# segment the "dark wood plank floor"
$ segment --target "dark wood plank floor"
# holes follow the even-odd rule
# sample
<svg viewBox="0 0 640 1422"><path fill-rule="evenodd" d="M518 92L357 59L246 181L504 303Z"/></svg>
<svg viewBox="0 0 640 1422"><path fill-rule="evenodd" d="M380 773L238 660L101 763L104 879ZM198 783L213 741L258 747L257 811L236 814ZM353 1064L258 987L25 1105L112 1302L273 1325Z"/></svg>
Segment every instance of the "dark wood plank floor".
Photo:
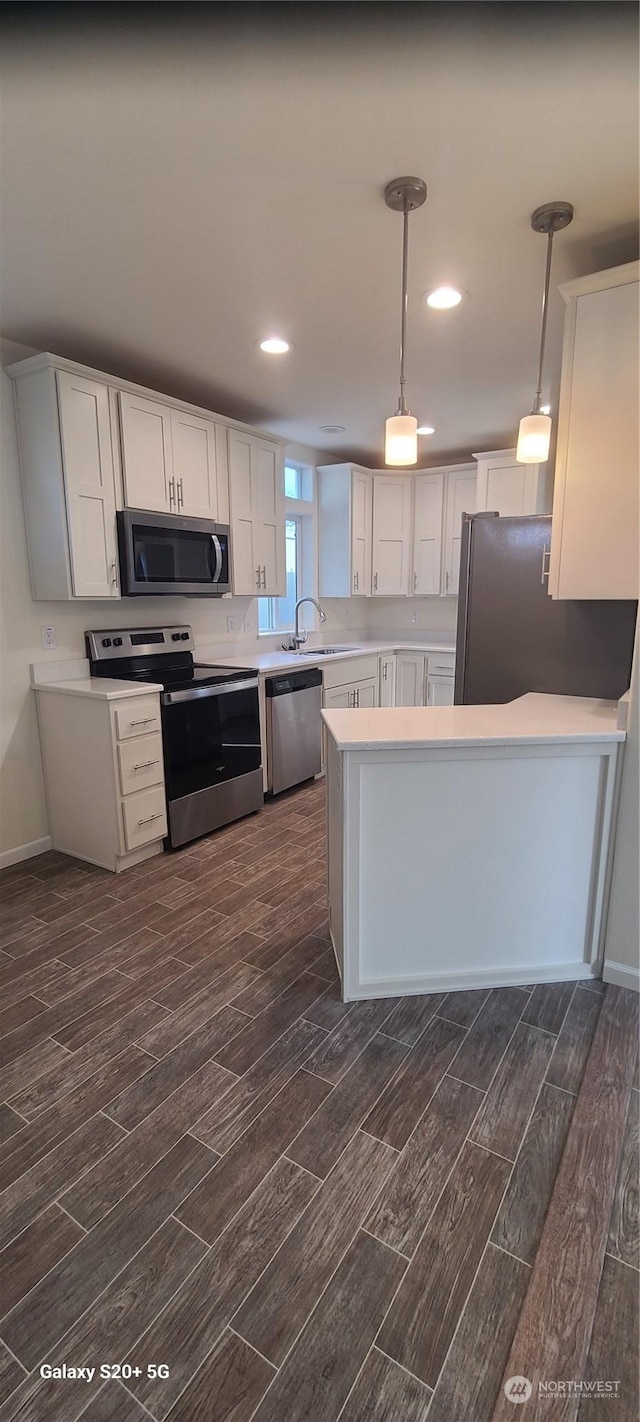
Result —
<svg viewBox="0 0 640 1422"><path fill-rule="evenodd" d="M51 852L0 874L0 1136L3 1146L0 1186L0 1422L205 1422L490 1422L536 1258L591 1044L608 992L573 984L463 992L343 1005L326 924L324 788L320 782L284 796L250 819L117 877ZM632 1416L635 1337L629 1313L638 1288L637 1093L632 1093L617 1179L609 1182L613 1207L586 1375L622 1378L618 1420ZM97 1369L92 1378L46 1379L40 1364ZM121 1377L100 1377L102 1364L123 1364Z"/></svg>

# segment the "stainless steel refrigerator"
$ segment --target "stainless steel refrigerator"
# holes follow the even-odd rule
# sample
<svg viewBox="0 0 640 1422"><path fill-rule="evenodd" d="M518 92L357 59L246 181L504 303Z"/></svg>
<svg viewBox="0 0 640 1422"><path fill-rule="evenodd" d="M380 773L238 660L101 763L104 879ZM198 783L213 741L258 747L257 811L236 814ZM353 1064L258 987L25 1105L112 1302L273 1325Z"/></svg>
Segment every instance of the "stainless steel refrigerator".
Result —
<svg viewBox="0 0 640 1422"><path fill-rule="evenodd" d="M551 516L500 517L496 514L463 515L462 526L454 699L456 704L484 704L508 702L530 691L617 700L629 686L637 605L636 601L563 601L552 599L546 590L551 532Z"/></svg>

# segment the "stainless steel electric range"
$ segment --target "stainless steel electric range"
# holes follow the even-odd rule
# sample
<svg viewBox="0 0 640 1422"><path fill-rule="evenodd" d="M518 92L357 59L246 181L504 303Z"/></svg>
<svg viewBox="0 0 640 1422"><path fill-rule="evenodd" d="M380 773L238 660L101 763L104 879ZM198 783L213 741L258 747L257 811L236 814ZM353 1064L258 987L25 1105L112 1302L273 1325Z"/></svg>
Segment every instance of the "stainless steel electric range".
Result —
<svg viewBox="0 0 640 1422"><path fill-rule="evenodd" d="M85 633L91 675L157 683L163 687L160 697L169 832L166 847L176 848L261 808L263 800L257 670L195 663L192 628L182 625L136 629L102 629Z"/></svg>

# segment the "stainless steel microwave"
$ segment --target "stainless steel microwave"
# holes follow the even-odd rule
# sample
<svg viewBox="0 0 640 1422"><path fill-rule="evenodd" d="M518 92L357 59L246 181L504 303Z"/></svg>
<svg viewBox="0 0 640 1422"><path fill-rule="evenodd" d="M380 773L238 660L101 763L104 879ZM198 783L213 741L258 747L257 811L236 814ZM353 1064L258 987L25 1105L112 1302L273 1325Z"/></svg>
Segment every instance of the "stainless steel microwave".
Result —
<svg viewBox="0 0 640 1422"><path fill-rule="evenodd" d="M228 527L209 520L128 509L117 512L117 524L122 596L178 595L203 596L219 596L230 591L230 532Z"/></svg>

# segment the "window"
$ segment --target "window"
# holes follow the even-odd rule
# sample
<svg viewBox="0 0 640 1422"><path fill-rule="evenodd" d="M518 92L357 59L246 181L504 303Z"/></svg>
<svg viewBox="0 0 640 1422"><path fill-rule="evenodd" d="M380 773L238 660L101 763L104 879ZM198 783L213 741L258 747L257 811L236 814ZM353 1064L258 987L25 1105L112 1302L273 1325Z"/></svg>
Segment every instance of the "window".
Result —
<svg viewBox="0 0 640 1422"><path fill-rule="evenodd" d="M285 525L285 548L286 596L280 597L259 598L258 603L258 626L261 633L293 631L294 626L295 606L299 594L301 553L300 518L287 518Z"/></svg>
<svg viewBox="0 0 640 1422"><path fill-rule="evenodd" d="M302 498L301 487L301 472L299 468L289 465L285 465L284 472L284 486L285 498L289 498L298 500Z"/></svg>

